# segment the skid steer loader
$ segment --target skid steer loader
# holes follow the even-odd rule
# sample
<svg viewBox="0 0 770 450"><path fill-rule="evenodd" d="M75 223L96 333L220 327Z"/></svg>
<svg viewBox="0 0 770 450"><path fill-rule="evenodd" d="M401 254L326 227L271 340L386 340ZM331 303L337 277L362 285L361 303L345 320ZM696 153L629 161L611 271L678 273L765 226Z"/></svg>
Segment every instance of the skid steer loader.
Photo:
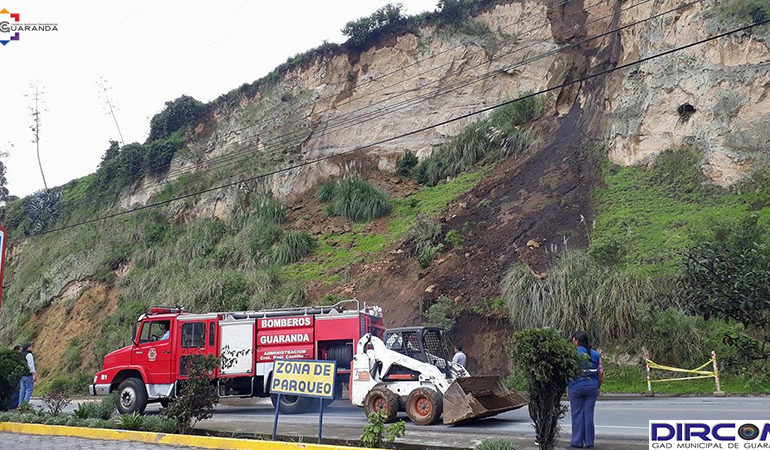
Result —
<svg viewBox="0 0 770 450"><path fill-rule="evenodd" d="M443 424L454 424L488 417L524 406L528 403L518 392L507 390L498 376L471 377L465 369L448 358L449 350L443 329L432 327L409 327L386 330L382 340L368 333L359 340L352 364L351 379L351 400L354 405L364 407L367 416L374 411L384 415L386 423L395 420L397 413L405 410L412 422L419 425L427 425L437 423L443 415Z"/></svg>

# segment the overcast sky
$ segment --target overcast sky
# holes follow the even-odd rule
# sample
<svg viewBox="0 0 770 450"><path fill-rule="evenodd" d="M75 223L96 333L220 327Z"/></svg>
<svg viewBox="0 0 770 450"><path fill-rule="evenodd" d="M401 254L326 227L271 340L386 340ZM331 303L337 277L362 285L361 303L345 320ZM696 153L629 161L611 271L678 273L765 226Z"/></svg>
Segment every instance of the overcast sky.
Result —
<svg viewBox="0 0 770 450"><path fill-rule="evenodd" d="M243 84L260 78L290 56L321 44L323 40L341 43L345 39L339 31L347 21L367 15L390 1L384 0L311 0L251 1L143 0L116 2L103 1L1 0L0 8L19 14L21 23L57 23L58 32L21 32L19 40L0 47L0 78L2 85L0 108L0 149L11 153L6 160L10 194L23 196L43 188L30 129L30 84L36 80L43 89L45 102L40 133L40 153L49 188L94 171L110 140L118 140L118 133L97 84L100 77L106 80L125 142L143 142L148 135L150 118L162 109L164 102L186 93L205 103ZM408 14L435 9L437 0L401 0ZM9 15L0 14L0 22L9 20Z"/></svg>

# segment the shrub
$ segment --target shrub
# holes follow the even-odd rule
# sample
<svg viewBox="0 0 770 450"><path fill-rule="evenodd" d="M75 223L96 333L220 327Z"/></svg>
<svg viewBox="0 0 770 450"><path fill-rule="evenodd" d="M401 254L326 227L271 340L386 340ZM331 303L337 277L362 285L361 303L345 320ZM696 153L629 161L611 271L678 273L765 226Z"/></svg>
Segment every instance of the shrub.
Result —
<svg viewBox="0 0 770 450"><path fill-rule="evenodd" d="M398 25L404 22L405 17L402 13L403 6L399 3L395 4L388 4L378 9L370 16L361 18L347 23L341 31L344 35L348 37L348 43L355 47L361 48L372 42L387 31L394 31Z"/></svg>
<svg viewBox="0 0 770 450"><path fill-rule="evenodd" d="M749 336L735 338L733 343L736 349L744 355L746 359L759 361L764 365L770 358L770 336L766 329L770 314L770 270L770 246L763 239L757 215L748 215L738 222L730 221L715 224L704 237L697 240L698 244L686 252L679 281L679 295L690 310L707 318L712 317L740 323L757 338L753 341Z"/></svg>
<svg viewBox="0 0 770 450"><path fill-rule="evenodd" d="M322 202L327 203L333 200L336 190L338 182L336 179L328 179L323 182L316 192L316 198Z"/></svg>
<svg viewBox="0 0 770 450"><path fill-rule="evenodd" d="M400 176L406 177L410 177L412 173L413 169L419 162L417 157L414 153L409 150L406 150L403 156L398 159L396 163L396 173Z"/></svg>
<svg viewBox="0 0 770 450"><path fill-rule="evenodd" d="M519 450L519 446L513 442L503 439L489 439L483 441L475 446L473 450Z"/></svg>
<svg viewBox="0 0 770 450"><path fill-rule="evenodd" d="M148 138L148 142L169 137L172 133L195 125L202 116L205 111L205 107L203 104L192 97L184 95L176 99L166 103L164 109L153 117L150 124L150 133Z"/></svg>
<svg viewBox="0 0 770 450"><path fill-rule="evenodd" d="M489 118L468 126L464 130L436 149L432 155L421 162L414 170L415 180L420 183L434 186L444 179L468 170L482 160L502 156L515 156L524 154L533 142L532 133L519 127L541 116L545 104L542 97L532 97L499 108L492 113Z"/></svg>
<svg viewBox="0 0 770 450"><path fill-rule="evenodd" d="M159 139L152 142L147 148L145 156L145 166L149 172L159 172L165 169L171 162L177 151L184 147L185 144L180 133L176 133L164 139Z"/></svg>
<svg viewBox="0 0 770 450"><path fill-rule="evenodd" d="M127 430L138 430L143 429L144 423L144 418L140 413L136 412L132 414L124 414L116 419L116 423L119 428Z"/></svg>
<svg viewBox="0 0 770 450"><path fill-rule="evenodd" d="M516 356L518 364L526 374L529 381L529 412L534 424L540 450L553 449L558 431L558 421L566 411L566 407L561 404L561 398L565 393L569 380L580 373L580 362L574 346L552 329L528 329L517 332L514 336L513 352Z"/></svg>
<svg viewBox="0 0 770 450"><path fill-rule="evenodd" d="M655 291L650 281L632 272L613 271L599 264L584 251L567 251L562 254L545 279L539 279L524 262L516 263L506 274L502 282L502 295L508 306L510 320L515 329L539 327L553 327L565 333L583 329L598 342L618 342L631 340L635 335L639 325L638 321L639 307Z"/></svg>
<svg viewBox="0 0 770 450"><path fill-rule="evenodd" d="M426 323L431 326L440 327L448 331L450 331L454 325L456 320L458 309L453 301L449 298L445 296L440 296L428 309L426 316Z"/></svg>
<svg viewBox="0 0 770 450"><path fill-rule="evenodd" d="M278 265L290 264L300 260L303 257L313 252L315 244L314 240L307 232L295 230L285 233L276 247L273 252L273 262Z"/></svg>
<svg viewBox="0 0 770 450"><path fill-rule="evenodd" d="M405 433L405 422L402 420L394 423L388 426L385 426L383 413L373 413L368 414L368 423L364 427L361 439L362 444L371 448L380 448L383 443L392 444L397 437L403 437Z"/></svg>
<svg viewBox="0 0 770 450"><path fill-rule="evenodd" d="M48 392L42 396L42 400L45 406L53 416L58 416L61 412L71 401L71 397L67 387L66 380L60 378L52 380Z"/></svg>
<svg viewBox="0 0 770 450"><path fill-rule="evenodd" d="M257 202L253 214L257 217L268 223L276 224L280 224L284 222L286 218L286 212L284 207L279 200L271 196L266 197L261 197Z"/></svg>
<svg viewBox="0 0 770 450"><path fill-rule="evenodd" d="M18 389L21 377L29 374L27 364L20 352L7 349L0 349L0 411L5 410L10 401L13 392Z"/></svg>
<svg viewBox="0 0 770 450"><path fill-rule="evenodd" d="M428 217L421 214L416 217L414 225L410 231L406 243L410 257L416 257L421 268L427 268L432 262L435 257L435 254L443 249L443 245L440 241L441 233L441 225L433 221Z"/></svg>
<svg viewBox="0 0 770 450"><path fill-rule="evenodd" d="M453 246L458 246L462 244L463 240L458 231L453 229L447 232L444 238L445 241Z"/></svg>
<svg viewBox="0 0 770 450"><path fill-rule="evenodd" d="M745 26L751 24L755 24L763 21L770 17L770 7L765 0L738 0L736 1L727 3L719 7L718 12L723 20L735 26ZM757 32L763 31L759 26ZM767 32L767 27L764 27L764 31Z"/></svg>
<svg viewBox="0 0 770 450"><path fill-rule="evenodd" d="M199 421L212 417L214 408L218 401L218 397L215 386L211 382L208 373L218 367L220 361L211 355L207 355L198 361L189 360L188 371L188 378L175 399L162 412L163 416L174 422L177 432L184 434Z"/></svg>
<svg viewBox="0 0 770 450"><path fill-rule="evenodd" d="M349 220L356 222L363 222L382 217L390 213L392 207L389 201L387 193L371 184L367 181L359 178L352 178L339 181L334 197L334 203L335 213Z"/></svg>
<svg viewBox="0 0 770 450"><path fill-rule="evenodd" d="M159 433L172 433L176 430L176 426L174 422L162 416L158 415L145 415L143 418L142 429L148 431Z"/></svg>

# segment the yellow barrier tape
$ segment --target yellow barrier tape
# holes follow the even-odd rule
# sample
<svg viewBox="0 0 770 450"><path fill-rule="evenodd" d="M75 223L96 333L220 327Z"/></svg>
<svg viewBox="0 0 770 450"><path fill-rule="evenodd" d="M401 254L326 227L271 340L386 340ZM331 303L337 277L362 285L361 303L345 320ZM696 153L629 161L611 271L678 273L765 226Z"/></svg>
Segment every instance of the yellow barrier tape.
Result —
<svg viewBox="0 0 770 450"><path fill-rule="evenodd" d="M647 364L652 368L662 370L674 372L687 373L691 373L710 376L715 376L715 372L709 371L700 370L713 362L709 361L705 364L695 369L684 369L658 364L648 359L646 359Z"/></svg>
<svg viewBox="0 0 770 450"><path fill-rule="evenodd" d="M690 380L696 379L711 378L715 378L715 375L705 375L701 376L681 377L677 378L661 379L655 380L651 380L649 381L653 383L658 382L667 382L671 381Z"/></svg>

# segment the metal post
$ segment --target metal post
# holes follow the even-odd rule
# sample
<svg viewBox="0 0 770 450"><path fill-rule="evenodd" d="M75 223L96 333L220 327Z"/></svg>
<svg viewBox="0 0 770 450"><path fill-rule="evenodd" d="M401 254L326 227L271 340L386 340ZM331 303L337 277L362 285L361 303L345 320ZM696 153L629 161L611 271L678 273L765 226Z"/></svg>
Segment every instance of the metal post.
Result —
<svg viewBox="0 0 770 450"><path fill-rule="evenodd" d="M277 398L275 410L274 423L272 436L272 440L275 441L277 440L277 427L279 415L280 406L281 402L281 393L279 393Z"/></svg>
<svg viewBox="0 0 770 450"><path fill-rule="evenodd" d="M649 364L649 355L648 351L645 351L646 376L647 386L647 391L645 395L646 396L652 396L654 395L652 390L651 379L651 370Z"/></svg>
<svg viewBox="0 0 770 450"><path fill-rule="evenodd" d="M322 443L322 436L323 416L325 399L320 397L319 402L320 406L319 419L318 441L318 445Z"/></svg>
<svg viewBox="0 0 770 450"><path fill-rule="evenodd" d="M717 397L724 397L725 393L721 389L721 385L719 375L719 371L715 353L716 352L712 351L711 356L715 378L716 392L713 394Z"/></svg>

